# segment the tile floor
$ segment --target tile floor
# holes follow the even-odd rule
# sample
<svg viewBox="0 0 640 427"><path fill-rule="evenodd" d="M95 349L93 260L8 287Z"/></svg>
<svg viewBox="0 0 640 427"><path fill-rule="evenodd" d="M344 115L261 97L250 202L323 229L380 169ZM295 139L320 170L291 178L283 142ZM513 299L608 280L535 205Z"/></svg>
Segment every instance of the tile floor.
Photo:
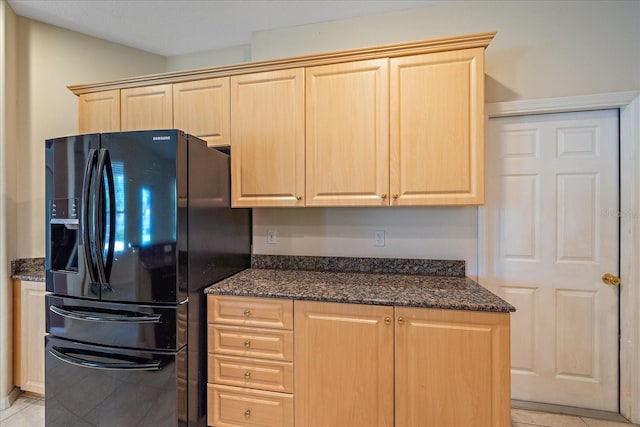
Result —
<svg viewBox="0 0 640 427"><path fill-rule="evenodd" d="M512 409L512 427L640 427L636 425L617 421L611 421L593 418L583 417L520 409ZM11 407L0 412L0 427L44 427L44 399L28 395L22 395Z"/></svg>

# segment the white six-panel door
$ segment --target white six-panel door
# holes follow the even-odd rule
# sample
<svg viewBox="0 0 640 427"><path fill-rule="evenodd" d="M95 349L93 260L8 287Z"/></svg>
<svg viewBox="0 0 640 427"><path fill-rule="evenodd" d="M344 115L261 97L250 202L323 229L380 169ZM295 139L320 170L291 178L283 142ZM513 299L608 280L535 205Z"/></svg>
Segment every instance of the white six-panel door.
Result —
<svg viewBox="0 0 640 427"><path fill-rule="evenodd" d="M619 206L618 110L599 111L522 116L490 119L488 128L486 205L481 216L481 235L486 235L486 270L482 283L515 306L517 310L512 316L512 398L518 399L618 412L619 305L618 288L604 285L601 278L604 273L619 274Z"/></svg>

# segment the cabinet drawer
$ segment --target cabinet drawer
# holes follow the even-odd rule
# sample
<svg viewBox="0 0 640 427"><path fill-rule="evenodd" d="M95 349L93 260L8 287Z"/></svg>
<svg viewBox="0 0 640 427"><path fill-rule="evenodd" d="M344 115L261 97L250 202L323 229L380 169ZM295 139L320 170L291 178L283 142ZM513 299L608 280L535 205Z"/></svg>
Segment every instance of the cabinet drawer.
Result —
<svg viewBox="0 0 640 427"><path fill-rule="evenodd" d="M293 361L293 333L289 331L239 327L213 324L208 324L208 344L209 352L237 356L263 358L276 360Z"/></svg>
<svg viewBox="0 0 640 427"><path fill-rule="evenodd" d="M209 369L208 382L236 386L289 393L293 393L293 364L290 362L284 362L272 361L248 358L224 356L209 354L208 363Z"/></svg>
<svg viewBox="0 0 640 427"><path fill-rule="evenodd" d="M283 299L256 298L209 295L207 311L209 323L220 323L234 325L250 326L285 329L292 329L293 325L293 300Z"/></svg>
<svg viewBox="0 0 640 427"><path fill-rule="evenodd" d="M208 384L207 421L209 426L224 427L245 427L249 425L253 426L276 427L288 427L293 426L294 415L293 408L293 396L288 394L217 385Z"/></svg>

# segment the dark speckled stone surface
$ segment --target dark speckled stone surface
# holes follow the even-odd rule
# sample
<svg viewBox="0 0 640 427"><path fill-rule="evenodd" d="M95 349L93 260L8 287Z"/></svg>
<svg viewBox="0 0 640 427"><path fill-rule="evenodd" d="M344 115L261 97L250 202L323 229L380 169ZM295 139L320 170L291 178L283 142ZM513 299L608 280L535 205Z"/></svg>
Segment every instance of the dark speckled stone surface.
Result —
<svg viewBox="0 0 640 427"><path fill-rule="evenodd" d="M465 277L465 261L453 260L407 259L385 258L326 257L303 256L267 255L254 255L252 257L252 267L260 269L272 269L318 271L373 273L384 273L441 276Z"/></svg>
<svg viewBox="0 0 640 427"><path fill-rule="evenodd" d="M20 280L29 281L44 282L45 280L44 258L27 258L25 259L18 259L11 262L11 278Z"/></svg>
<svg viewBox="0 0 640 427"><path fill-rule="evenodd" d="M420 307L480 311L507 312L515 311L515 308L469 278L396 274L345 273L250 268L207 288L206 293L225 295L283 298L332 302Z"/></svg>

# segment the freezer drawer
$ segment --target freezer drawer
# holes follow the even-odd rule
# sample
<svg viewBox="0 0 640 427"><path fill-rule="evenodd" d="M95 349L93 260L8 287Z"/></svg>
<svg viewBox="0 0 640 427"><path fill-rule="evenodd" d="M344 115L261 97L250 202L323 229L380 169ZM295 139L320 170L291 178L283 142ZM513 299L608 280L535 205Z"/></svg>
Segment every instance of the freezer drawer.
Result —
<svg viewBox="0 0 640 427"><path fill-rule="evenodd" d="M45 421L47 427L58 427L76 425L109 426L186 426L187 395L186 391L186 348L176 351L148 351L126 350L103 346L83 344L47 335L45 355L46 372Z"/></svg>
<svg viewBox="0 0 640 427"><path fill-rule="evenodd" d="M72 340L111 346L144 349L179 349L187 343L187 304L163 306L111 303L47 295L46 300L47 324L47 332L56 336Z"/></svg>

